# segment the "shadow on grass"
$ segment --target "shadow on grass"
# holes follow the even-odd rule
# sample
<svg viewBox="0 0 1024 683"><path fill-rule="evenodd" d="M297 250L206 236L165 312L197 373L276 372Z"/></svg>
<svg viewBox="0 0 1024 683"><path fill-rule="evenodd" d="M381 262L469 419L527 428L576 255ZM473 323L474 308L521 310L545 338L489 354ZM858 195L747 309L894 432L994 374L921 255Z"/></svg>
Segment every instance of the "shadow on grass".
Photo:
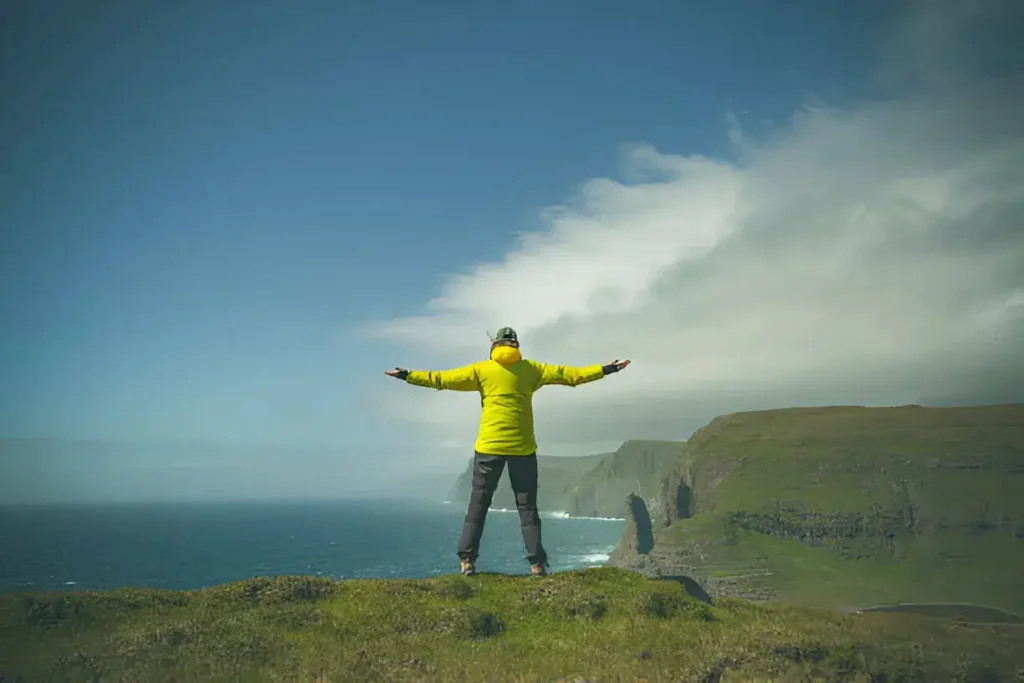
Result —
<svg viewBox="0 0 1024 683"><path fill-rule="evenodd" d="M664 575L656 578L658 580L673 581L682 585L689 595L709 605L713 602L711 597L703 587L696 581L690 577L683 575Z"/></svg>
<svg viewBox="0 0 1024 683"><path fill-rule="evenodd" d="M541 576L531 574L529 570L521 572L477 571L474 575L462 577L469 579L485 577L496 577L506 579L521 579L525 581L540 581L546 579L566 579L579 578L581 574L596 568L590 567L582 569L567 569L556 571L550 571L546 574ZM441 576L464 576L459 574L438 575Z"/></svg>

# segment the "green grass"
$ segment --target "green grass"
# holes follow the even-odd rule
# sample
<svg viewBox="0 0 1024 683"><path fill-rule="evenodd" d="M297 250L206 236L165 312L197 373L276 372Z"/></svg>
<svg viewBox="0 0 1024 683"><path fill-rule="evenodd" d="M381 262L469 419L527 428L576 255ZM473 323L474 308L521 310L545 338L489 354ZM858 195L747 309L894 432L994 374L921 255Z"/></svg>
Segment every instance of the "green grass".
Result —
<svg viewBox="0 0 1024 683"><path fill-rule="evenodd" d="M265 681L486 680L491 681L582 680L748 680L759 677L782 681L835 680L877 681L1010 680L1024 668L1024 628L980 626L888 614L850 615L726 599L711 607L691 597L673 581L652 581L617 569L565 572L545 579L494 575L394 581L368 580L338 582L304 577L257 579L196 591L176 592L132 589L104 592L0 595L0 678L31 681L246 680Z"/></svg>

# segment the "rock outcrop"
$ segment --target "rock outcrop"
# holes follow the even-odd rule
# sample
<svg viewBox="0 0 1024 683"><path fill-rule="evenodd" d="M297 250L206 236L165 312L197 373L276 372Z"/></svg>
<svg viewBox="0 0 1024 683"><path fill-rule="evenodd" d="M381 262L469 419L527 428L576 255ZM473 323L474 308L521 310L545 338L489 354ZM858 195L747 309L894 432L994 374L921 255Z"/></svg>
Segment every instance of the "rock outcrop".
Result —
<svg viewBox="0 0 1024 683"><path fill-rule="evenodd" d="M718 590L716 584L692 565L682 562L670 553L665 553L655 543L654 530L649 512L643 498L631 493L626 500L625 507L626 523L621 541L609 558L607 565L637 572L649 578L661 578L674 580L685 586L690 595L706 601L722 595L737 595L736 591ZM743 597L769 598L764 593L747 595Z"/></svg>
<svg viewBox="0 0 1024 683"><path fill-rule="evenodd" d="M652 525L655 530L665 528L679 520L691 517L693 513L693 504L692 489L686 480L686 476L673 470L660 484L657 495L650 501L649 508Z"/></svg>
<svg viewBox="0 0 1024 683"><path fill-rule="evenodd" d="M645 502L641 497L631 493L627 496L625 506L625 526L621 540L613 553L616 559L624 562L637 559L639 556L648 554L654 546L654 539L651 521Z"/></svg>

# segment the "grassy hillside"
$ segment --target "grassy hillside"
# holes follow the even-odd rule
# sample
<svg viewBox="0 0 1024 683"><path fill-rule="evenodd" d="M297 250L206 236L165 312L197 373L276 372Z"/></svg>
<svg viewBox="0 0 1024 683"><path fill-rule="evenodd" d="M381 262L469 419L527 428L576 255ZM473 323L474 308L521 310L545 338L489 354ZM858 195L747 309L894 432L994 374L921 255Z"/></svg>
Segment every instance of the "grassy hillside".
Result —
<svg viewBox="0 0 1024 683"><path fill-rule="evenodd" d="M575 490L570 493L565 510L575 516L620 517L624 514L624 501L631 492L649 500L656 497L661 481L671 473L685 446L685 442L632 440L625 442L614 454L603 459L578 480Z"/></svg>
<svg viewBox="0 0 1024 683"><path fill-rule="evenodd" d="M102 593L9 594L0 596L0 679L29 681L198 680L206 681L555 680L750 680L755 677L788 680L914 681L1011 680L1024 664L1024 629L878 614L850 615L726 600L711 606L692 598L675 580L652 581L618 570L600 569L560 574L544 579L491 575L396 581L337 581L297 577L247 580L204 590L180 592L128 589Z"/></svg>
<svg viewBox="0 0 1024 683"><path fill-rule="evenodd" d="M1024 612L1024 586L1020 578L1024 560L1024 415L1024 406L929 408L907 406L896 408L837 407L740 413L717 418L690 438L664 488L677 503L666 520L672 525L657 532L653 550L645 556L617 553L613 562L621 566L693 575L713 593L790 601L807 605L867 605L891 602L973 602Z"/></svg>
<svg viewBox="0 0 1024 683"><path fill-rule="evenodd" d="M570 495L584 474L598 465L612 454L601 454L588 456L574 457L538 456L539 483L538 496L538 508L543 511L566 511ZM466 468L450 490L447 499L460 505L464 505L468 503L472 480L472 457ZM515 509L516 505L507 472L504 472L491 504L491 509Z"/></svg>

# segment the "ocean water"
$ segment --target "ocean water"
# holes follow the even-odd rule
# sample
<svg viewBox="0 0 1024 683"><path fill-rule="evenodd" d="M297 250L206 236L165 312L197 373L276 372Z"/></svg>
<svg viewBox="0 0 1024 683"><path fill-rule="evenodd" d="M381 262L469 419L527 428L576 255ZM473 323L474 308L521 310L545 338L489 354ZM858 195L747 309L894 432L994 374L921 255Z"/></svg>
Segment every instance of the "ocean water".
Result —
<svg viewBox="0 0 1024 683"><path fill-rule="evenodd" d="M169 589L197 588L262 575L314 575L338 578L421 578L458 571L457 544L465 511L461 505L403 501L335 501L311 502L142 504L0 507L0 591L47 590L103 590L123 586L142 586ZM543 515L543 537L553 571L602 565L622 534L623 520L569 518L556 513ZM477 564L480 571L526 573L529 569L515 511L490 511Z"/></svg>

